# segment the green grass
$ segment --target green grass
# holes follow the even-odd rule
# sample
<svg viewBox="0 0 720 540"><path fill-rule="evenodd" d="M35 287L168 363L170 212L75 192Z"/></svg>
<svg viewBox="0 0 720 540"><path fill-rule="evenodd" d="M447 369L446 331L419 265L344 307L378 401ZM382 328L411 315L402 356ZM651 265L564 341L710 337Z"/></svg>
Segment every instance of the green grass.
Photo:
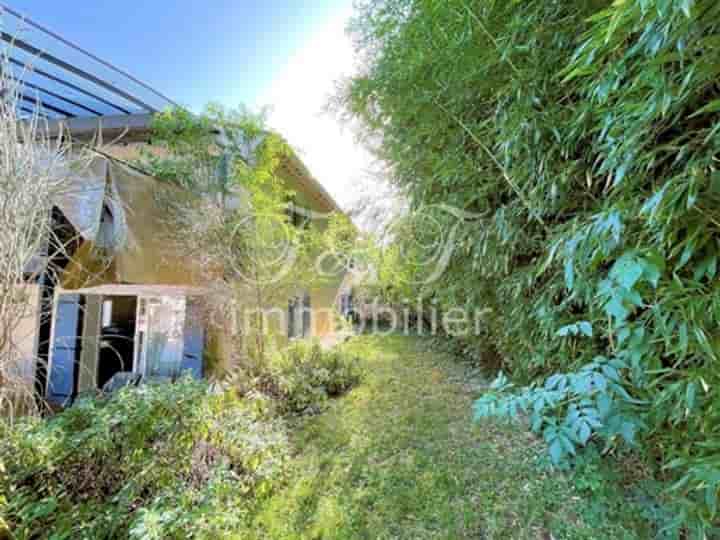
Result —
<svg viewBox="0 0 720 540"><path fill-rule="evenodd" d="M628 522L628 509L599 489L578 491L581 482L543 467L544 445L520 426L473 423L471 404L482 389L468 377L469 367L430 349L428 341L394 336L390 337L358 337L346 346L364 357L368 371L362 384L348 395L332 402L329 409L319 416L298 420L293 441L297 449L288 486L260 507L253 526L255 538L288 539L519 539L646 538Z"/></svg>

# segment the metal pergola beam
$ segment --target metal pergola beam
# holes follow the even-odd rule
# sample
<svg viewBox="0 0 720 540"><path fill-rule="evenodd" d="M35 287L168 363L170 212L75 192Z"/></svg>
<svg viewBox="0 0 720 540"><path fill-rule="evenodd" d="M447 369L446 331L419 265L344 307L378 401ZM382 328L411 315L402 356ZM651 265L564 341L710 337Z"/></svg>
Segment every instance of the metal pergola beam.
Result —
<svg viewBox="0 0 720 540"><path fill-rule="evenodd" d="M12 46L22 50L34 57L39 58L83 79L107 90L121 97L126 100L135 104L149 112L157 112L155 108L136 97L97 77L55 56L45 52L30 44L3 31L0 34L1 39Z"/></svg>
<svg viewBox="0 0 720 540"><path fill-rule="evenodd" d="M36 113L43 117L47 118L47 115L44 113L22 105L20 105L19 108L22 111L31 115L36 114Z"/></svg>
<svg viewBox="0 0 720 540"><path fill-rule="evenodd" d="M73 137L78 139L94 137L99 134L104 138L111 139L122 134L147 133L151 132L152 115L147 113L139 114L102 116L98 117L87 117L79 116L75 118L53 118L48 125L48 135L52 137L60 135L64 132L71 133Z"/></svg>
<svg viewBox="0 0 720 540"><path fill-rule="evenodd" d="M78 102L66 97L34 84L28 82L20 81L19 82L23 87L32 89L50 96L69 104L82 109L90 113L100 116L103 114Z"/></svg>
<svg viewBox="0 0 720 540"><path fill-rule="evenodd" d="M92 93L79 86L64 80L54 75L33 66L25 64L18 60L12 57L8 57L9 61L23 69L26 69L35 73L47 79L62 85L97 101L113 108L125 114L131 114L131 111Z"/></svg>
<svg viewBox="0 0 720 540"><path fill-rule="evenodd" d="M62 115L69 118L75 118L76 115L68 111L67 111L43 101L38 98L34 98L24 94L22 94L19 96L23 101L31 103L37 106L41 106L42 108Z"/></svg>
<svg viewBox="0 0 720 540"><path fill-rule="evenodd" d="M4 11L56 40L88 57L109 69L125 77L175 107L181 107L179 104L157 90L123 70L102 59L65 38L13 9L3 3L0 3L0 11Z"/></svg>

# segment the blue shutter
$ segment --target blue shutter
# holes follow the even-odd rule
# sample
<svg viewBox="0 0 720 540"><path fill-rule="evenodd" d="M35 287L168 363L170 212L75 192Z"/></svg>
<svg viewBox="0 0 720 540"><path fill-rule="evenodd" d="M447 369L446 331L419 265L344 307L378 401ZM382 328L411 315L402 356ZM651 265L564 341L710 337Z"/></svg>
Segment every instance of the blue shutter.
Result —
<svg viewBox="0 0 720 540"><path fill-rule="evenodd" d="M295 300L291 298L288 302L288 308L287 331L287 338L291 339L295 337L294 321L295 313Z"/></svg>
<svg viewBox="0 0 720 540"><path fill-rule="evenodd" d="M187 304L185 316L183 357L181 367L181 374L190 371L193 377L197 379L202 379L204 372L203 360L205 340L202 307L198 300L189 298Z"/></svg>
<svg viewBox="0 0 720 540"><path fill-rule="evenodd" d="M48 379L47 400L54 405L64 406L69 404L72 399L75 387L76 363L79 341L81 318L81 299L80 295L63 294L58 297L58 305L53 323L55 327L51 357L50 374Z"/></svg>
<svg viewBox="0 0 720 540"><path fill-rule="evenodd" d="M309 294L310 293L306 293L303 298L302 323L302 337L310 337L311 333L311 298Z"/></svg>

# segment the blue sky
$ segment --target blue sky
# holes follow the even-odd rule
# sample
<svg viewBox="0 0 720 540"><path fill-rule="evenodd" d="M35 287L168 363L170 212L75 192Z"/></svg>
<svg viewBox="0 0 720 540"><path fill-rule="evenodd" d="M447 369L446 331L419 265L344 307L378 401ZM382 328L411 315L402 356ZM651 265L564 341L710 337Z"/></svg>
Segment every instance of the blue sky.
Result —
<svg viewBox="0 0 720 540"><path fill-rule="evenodd" d="M5 0L14 9L139 78L183 105L199 111L210 100L232 107L243 104L256 108L271 106L270 125L285 136L296 149L312 173L345 209L357 200L359 187L368 190L368 171L372 164L369 154L355 143L353 136L333 118L322 112L337 80L354 72L353 49L344 29L352 12L352 0L269 0L265 1L231 0Z"/></svg>
<svg viewBox="0 0 720 540"><path fill-rule="evenodd" d="M233 105L241 102L252 105L259 104L275 78L285 68L290 57L328 21L347 9L352 0L272 0L260 1L234 0L147 0L143 1L33 0L10 0L12 7L112 63L126 70L178 101L193 108L199 108L212 99Z"/></svg>

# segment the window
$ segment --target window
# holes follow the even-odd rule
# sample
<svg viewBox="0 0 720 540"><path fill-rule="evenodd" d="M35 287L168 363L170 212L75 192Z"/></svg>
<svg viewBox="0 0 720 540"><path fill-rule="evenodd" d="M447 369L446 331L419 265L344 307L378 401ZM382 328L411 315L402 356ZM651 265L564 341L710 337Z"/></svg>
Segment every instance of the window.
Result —
<svg viewBox="0 0 720 540"><path fill-rule="evenodd" d="M184 328L186 303L185 298L160 297L147 299L147 315L145 323L142 348L141 367L140 371L147 377L173 378L181 374L182 367L184 339Z"/></svg>
<svg viewBox="0 0 720 540"><path fill-rule="evenodd" d="M310 295L306 293L302 297L298 296L290 299L288 305L288 337L291 339L299 337L309 337L311 334L311 302Z"/></svg>
<svg viewBox="0 0 720 540"><path fill-rule="evenodd" d="M112 311L113 301L108 299L103 301L102 306L102 315L101 319L102 319L101 327L104 328L110 327L112 323Z"/></svg>
<svg viewBox="0 0 720 540"><path fill-rule="evenodd" d="M308 214L308 211L299 207L293 202L288 204L287 213L289 218L290 224L298 228L308 228L310 223L310 218Z"/></svg>
<svg viewBox="0 0 720 540"><path fill-rule="evenodd" d="M311 337L311 300L310 296L307 292L303 298L302 321L302 333L303 337Z"/></svg>
<svg viewBox="0 0 720 540"><path fill-rule="evenodd" d="M297 306L297 298L291 298L288 303L288 311L287 332L288 338L292 339L292 338L296 337L295 323Z"/></svg>

